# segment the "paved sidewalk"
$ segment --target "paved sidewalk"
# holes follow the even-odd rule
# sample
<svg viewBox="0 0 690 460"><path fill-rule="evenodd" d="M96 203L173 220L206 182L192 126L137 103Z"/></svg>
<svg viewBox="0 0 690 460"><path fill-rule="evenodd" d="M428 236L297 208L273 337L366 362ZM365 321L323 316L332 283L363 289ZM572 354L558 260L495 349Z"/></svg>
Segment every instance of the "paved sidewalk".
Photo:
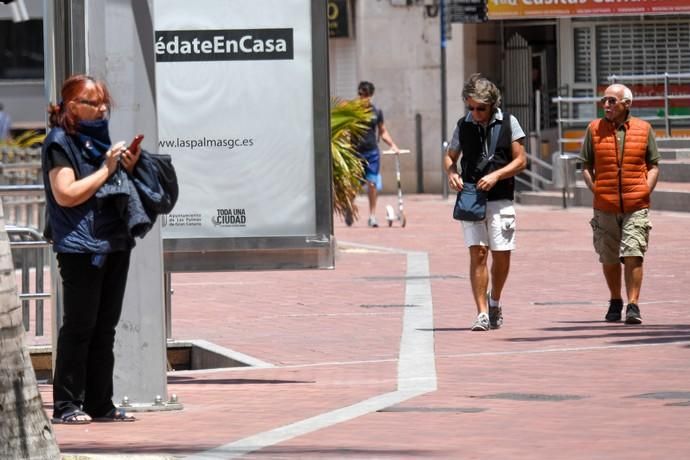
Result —
<svg viewBox="0 0 690 460"><path fill-rule="evenodd" d="M137 414L140 420L131 424L93 424L82 426L54 426L61 450L72 458L303 459L690 459L690 262L690 214L655 212L640 305L644 323L638 327L603 322L608 294L591 244L590 209L578 208L518 207L518 249L513 255L511 273L503 299L505 323L501 330L474 333L468 329L475 315L468 279L468 255L457 223L450 218L452 203L434 195L406 195L407 228L385 226L384 205L395 202L395 196L382 196L378 229L366 228L366 202L360 201L363 217L350 229L336 218L336 234L339 244L335 270L174 274L173 335L178 340L202 339L270 363L272 367L179 372L169 373L168 392L177 394L185 410ZM50 386L41 385L44 401L51 401Z"/></svg>

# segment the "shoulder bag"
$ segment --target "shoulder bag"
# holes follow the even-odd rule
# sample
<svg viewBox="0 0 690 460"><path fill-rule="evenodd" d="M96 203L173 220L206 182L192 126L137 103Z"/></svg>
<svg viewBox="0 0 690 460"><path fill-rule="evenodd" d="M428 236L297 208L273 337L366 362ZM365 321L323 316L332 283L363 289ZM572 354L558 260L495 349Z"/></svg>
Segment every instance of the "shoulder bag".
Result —
<svg viewBox="0 0 690 460"><path fill-rule="evenodd" d="M462 190L457 193L456 200L453 210L453 219L463 221L483 221L486 217L486 205L489 192L477 189L476 183L464 182ZM493 159L500 129L500 124L496 123L492 128L491 144L489 152L477 165L475 169L477 178L482 176L483 172Z"/></svg>

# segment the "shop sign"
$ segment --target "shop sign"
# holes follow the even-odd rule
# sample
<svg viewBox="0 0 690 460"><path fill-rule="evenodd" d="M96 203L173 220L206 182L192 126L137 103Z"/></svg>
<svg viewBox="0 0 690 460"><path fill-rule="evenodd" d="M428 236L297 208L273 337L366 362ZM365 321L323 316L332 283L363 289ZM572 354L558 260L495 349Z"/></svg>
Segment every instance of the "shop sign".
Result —
<svg viewBox="0 0 690 460"><path fill-rule="evenodd" d="M661 14L690 13L690 3L676 0L488 0L489 19L495 20L500 19L517 19L547 17L578 17L610 15L642 15Z"/></svg>
<svg viewBox="0 0 690 460"><path fill-rule="evenodd" d="M348 0L328 0L328 15L329 37L333 38L342 37L349 37L349 27Z"/></svg>
<svg viewBox="0 0 690 460"><path fill-rule="evenodd" d="M446 18L452 23L480 23L488 21L487 12L487 4L486 0L448 0Z"/></svg>

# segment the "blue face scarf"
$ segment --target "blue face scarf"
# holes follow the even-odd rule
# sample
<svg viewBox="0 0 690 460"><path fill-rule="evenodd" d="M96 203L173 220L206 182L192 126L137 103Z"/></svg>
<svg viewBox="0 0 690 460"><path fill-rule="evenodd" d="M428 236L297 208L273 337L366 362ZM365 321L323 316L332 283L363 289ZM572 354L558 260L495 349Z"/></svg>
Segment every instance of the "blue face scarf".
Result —
<svg viewBox="0 0 690 460"><path fill-rule="evenodd" d="M111 142L109 134L108 119L100 119L96 120L84 120L77 123L77 136L80 141L84 149L92 159L101 159L111 146Z"/></svg>

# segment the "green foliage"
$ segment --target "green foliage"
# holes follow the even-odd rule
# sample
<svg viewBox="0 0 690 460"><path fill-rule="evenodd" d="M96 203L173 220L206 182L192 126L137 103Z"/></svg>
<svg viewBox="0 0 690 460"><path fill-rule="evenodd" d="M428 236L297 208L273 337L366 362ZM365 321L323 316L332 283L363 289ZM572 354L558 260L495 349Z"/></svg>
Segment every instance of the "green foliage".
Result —
<svg viewBox="0 0 690 460"><path fill-rule="evenodd" d="M335 212L343 216L349 212L355 220L359 212L354 202L357 194L360 190L364 172L362 163L352 145L352 140L362 136L367 131L367 123L371 116L371 109L358 100L347 100L333 99L331 109L331 151L333 166L333 178L334 208Z"/></svg>
<svg viewBox="0 0 690 460"><path fill-rule="evenodd" d="M8 139L0 142L0 146L12 147L25 148L30 148L40 146L43 142L46 136L46 134L39 132L35 130L28 130L23 132L19 135L13 138Z"/></svg>

